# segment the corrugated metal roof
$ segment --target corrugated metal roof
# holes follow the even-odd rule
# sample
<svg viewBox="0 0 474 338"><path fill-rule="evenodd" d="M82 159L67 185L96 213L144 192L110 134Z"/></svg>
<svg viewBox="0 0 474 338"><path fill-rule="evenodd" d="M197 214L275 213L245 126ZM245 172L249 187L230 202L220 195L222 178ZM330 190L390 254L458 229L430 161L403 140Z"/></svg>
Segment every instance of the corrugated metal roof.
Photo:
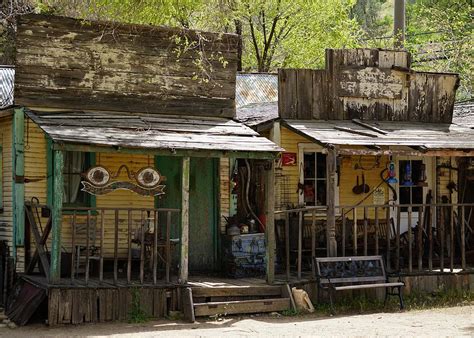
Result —
<svg viewBox="0 0 474 338"><path fill-rule="evenodd" d="M466 102L455 104L453 114L453 123L455 123L466 127L473 128L474 130L474 101L470 101Z"/></svg>
<svg viewBox="0 0 474 338"><path fill-rule="evenodd" d="M13 67L0 66L0 109L3 109L14 104L14 81L15 71Z"/></svg>
<svg viewBox="0 0 474 338"><path fill-rule="evenodd" d="M291 129L313 140L323 144L359 146L406 146L425 147L431 149L474 149L474 130L466 127L455 124L441 124L417 122L381 121L363 121L366 123L388 132L386 135L380 134L362 126L356 124L349 120L316 121L300 120L284 120L283 123ZM372 136L365 136L351 132L334 129L337 128L349 128L356 131L372 134Z"/></svg>
<svg viewBox="0 0 474 338"><path fill-rule="evenodd" d="M251 104L266 102L278 102L278 74L258 73L238 73L236 79L236 106L237 108Z"/></svg>
<svg viewBox="0 0 474 338"><path fill-rule="evenodd" d="M182 150L205 150L228 151L257 152L278 152L283 150L278 146L243 124L224 118L203 118L195 119L186 117L143 114L105 112L101 113L72 112L52 113L26 111L28 116L56 142L130 148Z"/></svg>

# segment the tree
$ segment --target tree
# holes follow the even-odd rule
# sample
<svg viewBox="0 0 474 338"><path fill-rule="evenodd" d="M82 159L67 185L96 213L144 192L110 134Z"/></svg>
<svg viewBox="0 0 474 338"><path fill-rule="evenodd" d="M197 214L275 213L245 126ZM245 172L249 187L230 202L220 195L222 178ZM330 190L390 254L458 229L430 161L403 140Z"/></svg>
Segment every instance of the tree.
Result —
<svg viewBox="0 0 474 338"><path fill-rule="evenodd" d="M88 1L72 0L42 0L35 3L43 9L61 15L91 19L109 20L130 23L177 26L187 28L237 33L242 36L241 55L242 69L263 72L275 71L279 67L321 67L324 63L324 48L350 47L355 46L356 37L360 32L356 21L349 16L353 0L206 0L92 0Z"/></svg>
<svg viewBox="0 0 474 338"><path fill-rule="evenodd" d="M441 72L451 72L460 73L461 83L457 93L458 100L473 99L474 71L474 51L472 47L474 25L473 21L474 9L472 0L460 0L456 1L444 0L418 0L409 4L407 11L407 40L406 47L412 53L414 69Z"/></svg>

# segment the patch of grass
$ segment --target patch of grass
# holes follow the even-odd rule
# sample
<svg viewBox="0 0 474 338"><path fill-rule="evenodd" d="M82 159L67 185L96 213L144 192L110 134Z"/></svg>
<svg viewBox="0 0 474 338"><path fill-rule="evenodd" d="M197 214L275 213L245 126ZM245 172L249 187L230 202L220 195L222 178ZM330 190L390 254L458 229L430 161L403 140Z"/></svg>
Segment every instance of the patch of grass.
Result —
<svg viewBox="0 0 474 338"><path fill-rule="evenodd" d="M141 308L140 304L140 300L139 289L137 288L132 288L130 292L132 293L132 304L130 312L129 310L129 315L128 322L131 323L143 323L149 320L149 317L147 313Z"/></svg>
<svg viewBox="0 0 474 338"><path fill-rule="evenodd" d="M440 307L458 306L474 304L474 292L470 291L455 289L441 288L431 293L413 291L408 295L404 295L405 310L416 310ZM356 296L351 297L341 297L335 302L334 306L336 314L364 313L370 313L383 311L390 312L399 311L399 304L397 296L390 296L384 308L384 302L374 297ZM331 309L328 301L315 304L316 313L324 315L331 315Z"/></svg>
<svg viewBox="0 0 474 338"><path fill-rule="evenodd" d="M286 309L281 312L282 315L288 317L298 316L301 313L297 310L291 309Z"/></svg>

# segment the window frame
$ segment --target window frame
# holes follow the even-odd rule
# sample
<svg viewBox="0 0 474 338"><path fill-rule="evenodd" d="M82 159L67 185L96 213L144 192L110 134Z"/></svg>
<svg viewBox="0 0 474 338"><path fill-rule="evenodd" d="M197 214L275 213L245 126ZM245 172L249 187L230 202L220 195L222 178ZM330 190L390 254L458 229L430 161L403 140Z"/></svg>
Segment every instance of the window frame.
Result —
<svg viewBox="0 0 474 338"><path fill-rule="evenodd" d="M70 203L63 201L63 207L68 208L72 208L76 207L81 208L87 208L91 207L91 199L93 195L89 194L90 193L85 193L85 202L78 202ZM88 152L81 152L85 154L85 164L86 168L91 168L89 167L93 166L92 161L93 158L92 153ZM63 169L63 178L65 182L67 176L74 175L80 175L80 173L67 173L65 172L66 166L66 162ZM64 151L64 156L66 159L66 153L73 153L76 151Z"/></svg>
<svg viewBox="0 0 474 338"><path fill-rule="evenodd" d="M327 156L327 150L323 147L313 143L298 143L298 168L299 172L298 176L299 182L304 182L304 154L313 152L316 153L321 153ZM339 204L339 191L338 180L337 177L334 183L335 185L335 205L338 206ZM304 194L298 193L298 201L299 205L305 205ZM328 176L326 170L326 190L327 192ZM340 210L336 208L336 214L340 214ZM315 186L315 191L317 189Z"/></svg>
<svg viewBox="0 0 474 338"><path fill-rule="evenodd" d="M54 184L54 158L53 143L50 137L46 135L46 142L47 168L47 205L52 208ZM96 196L88 194L87 205L79 204L71 204L63 203L63 208L85 207L86 208L96 208ZM90 152L86 152L89 158L88 165L91 167L96 165L96 153ZM62 210L63 214L71 214L74 212L71 210ZM87 213L87 210L77 210L76 213Z"/></svg>

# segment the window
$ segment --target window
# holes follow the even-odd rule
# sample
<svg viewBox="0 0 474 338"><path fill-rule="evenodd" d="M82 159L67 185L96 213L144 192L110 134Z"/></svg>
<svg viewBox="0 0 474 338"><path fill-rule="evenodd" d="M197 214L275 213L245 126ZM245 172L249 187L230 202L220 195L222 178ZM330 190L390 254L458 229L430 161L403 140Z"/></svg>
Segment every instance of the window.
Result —
<svg viewBox="0 0 474 338"><path fill-rule="evenodd" d="M399 187L399 197L401 205L419 204L423 204L423 183L426 179L425 167L422 160L399 160L399 178L400 182ZM401 212L408 212L408 207L401 207ZM413 207L412 211L418 211L418 207Z"/></svg>
<svg viewBox="0 0 474 338"><path fill-rule="evenodd" d="M82 180L81 174L87 170L91 165L92 154L88 153L80 152L66 151L64 154L64 162L63 175L64 183L63 204L66 206L81 206L85 207L90 206L90 195L82 190L81 180Z"/></svg>
<svg viewBox="0 0 474 338"><path fill-rule="evenodd" d="M312 206L319 205L323 206L326 205L326 189L327 185L326 170L326 155L318 152L304 152L303 174L304 184L304 199L305 205Z"/></svg>

